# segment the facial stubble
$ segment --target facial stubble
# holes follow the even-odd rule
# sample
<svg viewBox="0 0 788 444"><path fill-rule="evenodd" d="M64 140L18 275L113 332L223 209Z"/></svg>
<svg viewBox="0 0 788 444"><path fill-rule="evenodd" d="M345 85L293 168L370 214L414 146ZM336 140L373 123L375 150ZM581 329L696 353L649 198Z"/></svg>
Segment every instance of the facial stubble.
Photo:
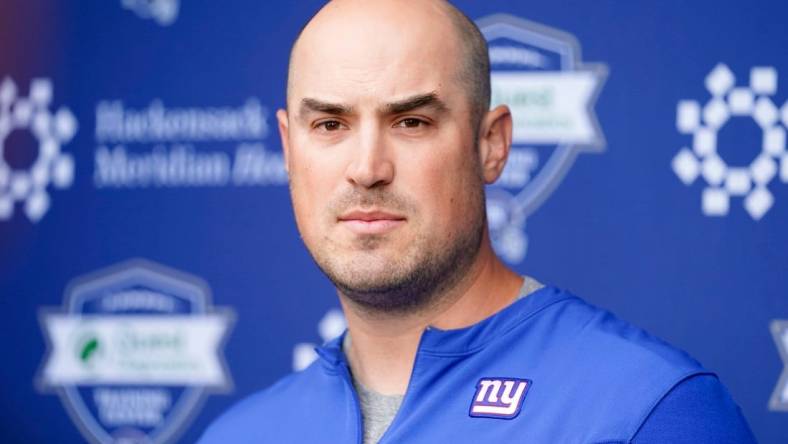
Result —
<svg viewBox="0 0 788 444"><path fill-rule="evenodd" d="M361 309L372 313L391 314L409 314L429 307L440 301L440 296L457 285L466 274L479 252L485 229L485 214L483 185L480 178L474 178L473 183L463 187L470 200L467 217L456 225L452 236L440 239L423 232L417 234L400 257L392 257L383 250L395 242L389 234L377 235L361 235L353 240L352 253L342 252L334 239L323 237L315 246L305 242L317 265L341 293ZM330 204L328 214L339 214L342 209L372 206L411 213L414 207L408 200L382 188L349 191Z"/></svg>

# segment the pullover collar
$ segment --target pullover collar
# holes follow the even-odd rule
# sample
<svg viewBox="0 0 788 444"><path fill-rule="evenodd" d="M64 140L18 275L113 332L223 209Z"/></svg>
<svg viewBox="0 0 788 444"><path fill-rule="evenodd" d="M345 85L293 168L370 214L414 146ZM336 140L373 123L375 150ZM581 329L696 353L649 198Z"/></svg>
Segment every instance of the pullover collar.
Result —
<svg viewBox="0 0 788 444"><path fill-rule="evenodd" d="M465 355L474 353L484 348L489 342L504 335L515 327L554 303L575 297L553 287L544 287L514 302L491 316L465 328L445 330L429 327L423 332L417 353L448 357ZM336 367L342 364L348 365L342 349L342 345L347 329L340 336L315 349L324 363L331 367Z"/></svg>

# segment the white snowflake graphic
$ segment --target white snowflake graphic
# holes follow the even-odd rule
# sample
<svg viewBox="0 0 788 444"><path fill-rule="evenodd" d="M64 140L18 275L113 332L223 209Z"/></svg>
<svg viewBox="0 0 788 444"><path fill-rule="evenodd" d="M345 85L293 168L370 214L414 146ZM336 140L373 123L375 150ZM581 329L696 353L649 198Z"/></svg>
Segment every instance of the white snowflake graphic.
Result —
<svg viewBox="0 0 788 444"><path fill-rule="evenodd" d="M743 196L745 209L755 221L761 219L773 205L774 199L767 186L777 176L779 160L781 181L788 182L788 155L786 151L786 133L784 127L780 126L780 117L788 127L788 102L779 111L770 98L777 91L777 70L773 67L752 67L749 87L735 87L735 76L726 64L717 64L706 77L705 85L712 97L702 108L698 102L691 100L679 101L677 109L677 128L681 133L693 135L692 148L683 147L673 159L672 169L684 184L691 185L700 175L707 184L702 196L702 212L708 216L724 216L728 214L731 196ZM731 167L717 154L717 134L732 116L750 116L758 125L763 133L761 153L746 167Z"/></svg>
<svg viewBox="0 0 788 444"><path fill-rule="evenodd" d="M49 209L50 201L47 189L50 183L57 188L66 188L72 184L74 173L74 160L70 154L61 152L61 146L72 139L77 129L77 122L73 114L67 109L62 107L53 114L48 110L52 96L52 83L47 79L35 79L31 82L29 97L19 97L15 83L9 78L5 78L0 85L0 220L8 220L13 216L15 202L24 202L24 212L31 221L38 222ZM26 170L14 169L6 162L4 153L8 136L15 130L29 130L38 142L38 154L33 164Z"/></svg>

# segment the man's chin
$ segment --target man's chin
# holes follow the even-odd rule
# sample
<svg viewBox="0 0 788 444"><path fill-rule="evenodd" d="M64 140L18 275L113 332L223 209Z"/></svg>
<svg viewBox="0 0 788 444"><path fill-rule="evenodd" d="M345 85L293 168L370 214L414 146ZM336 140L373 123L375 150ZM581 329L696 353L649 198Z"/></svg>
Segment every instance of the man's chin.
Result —
<svg viewBox="0 0 788 444"><path fill-rule="evenodd" d="M390 265L380 264L376 266L368 266L349 269L345 269L342 273L335 274L333 280L340 284L344 288L357 292L373 292L373 293L385 291L398 287L405 280L395 272L396 268Z"/></svg>
<svg viewBox="0 0 788 444"><path fill-rule="evenodd" d="M385 292L398 289L403 283L409 281L409 277L414 274L414 270L410 270L402 260L403 255L390 255L379 252L363 252L355 254L343 261L333 261L329 269L323 268L323 270L339 289L359 293L369 292L374 293Z"/></svg>
<svg viewBox="0 0 788 444"><path fill-rule="evenodd" d="M394 313L412 311L413 307L420 304L418 298L413 298L419 294L410 291L409 281L387 273L375 275L369 275L362 279L344 279L336 276L331 279L341 294L356 305L371 312L388 313Z"/></svg>

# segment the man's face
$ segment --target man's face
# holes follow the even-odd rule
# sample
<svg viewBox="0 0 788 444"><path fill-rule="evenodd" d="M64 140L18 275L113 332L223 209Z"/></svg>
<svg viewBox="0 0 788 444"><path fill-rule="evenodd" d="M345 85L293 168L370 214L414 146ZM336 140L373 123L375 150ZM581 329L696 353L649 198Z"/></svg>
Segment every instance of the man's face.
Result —
<svg viewBox="0 0 788 444"><path fill-rule="evenodd" d="M320 16L306 29L293 55L287 115L281 111L278 116L287 158L292 200L300 234L318 264L344 294L362 304L382 310L403 310L423 304L418 293L433 293L459 269L472 260L478 250L484 226L483 185L466 92L458 78L460 53L447 20L397 20L404 11L386 12L386 19L355 16L349 11L320 20Z"/></svg>

